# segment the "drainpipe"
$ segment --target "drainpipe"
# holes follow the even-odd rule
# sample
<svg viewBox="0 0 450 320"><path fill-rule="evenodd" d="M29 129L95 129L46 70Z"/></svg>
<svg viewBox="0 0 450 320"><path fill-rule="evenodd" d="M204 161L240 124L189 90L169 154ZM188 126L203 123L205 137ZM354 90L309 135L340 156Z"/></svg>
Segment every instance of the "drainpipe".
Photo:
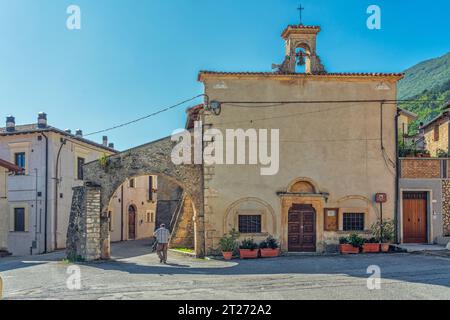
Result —
<svg viewBox="0 0 450 320"><path fill-rule="evenodd" d="M34 240L36 245L35 248L38 248L38 194L37 196L38 190L38 169L36 168L34 168L35 174L35 226L34 231L35 229L35 235Z"/></svg>
<svg viewBox="0 0 450 320"><path fill-rule="evenodd" d="M398 125L399 111L398 108L396 113L395 120L395 136L396 158L396 166L395 197L395 216L394 220L395 228L395 237L394 242L398 244L399 242L399 237L398 233L399 227L398 228L399 214L399 208L400 204L399 195L400 195L399 190L400 167L399 153L398 148L399 148L398 141L399 136L398 133Z"/></svg>
<svg viewBox="0 0 450 320"><path fill-rule="evenodd" d="M59 163L61 151L64 145L66 144L67 140L63 138L61 138L60 142L61 142L57 155L56 161L55 172L55 181L54 202L54 245L55 251L57 248L57 240L58 220L58 195L59 177L58 179L59 173Z"/></svg>
<svg viewBox="0 0 450 320"><path fill-rule="evenodd" d="M45 144L46 153L45 156L45 191L44 222L44 253L47 253L47 247L48 227L48 168L49 152L49 148L48 137L44 134L46 133L42 132L42 137L43 135L46 141Z"/></svg>
<svg viewBox="0 0 450 320"><path fill-rule="evenodd" d="M120 200L121 206L121 241L124 241L124 206L123 202L124 188L122 183L121 188L121 196Z"/></svg>

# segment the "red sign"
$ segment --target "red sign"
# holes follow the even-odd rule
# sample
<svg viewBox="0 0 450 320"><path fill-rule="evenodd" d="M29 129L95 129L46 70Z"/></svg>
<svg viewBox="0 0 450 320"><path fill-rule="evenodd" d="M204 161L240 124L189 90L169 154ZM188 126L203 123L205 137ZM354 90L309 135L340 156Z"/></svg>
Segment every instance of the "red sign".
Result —
<svg viewBox="0 0 450 320"><path fill-rule="evenodd" d="M383 203L387 202L387 194L385 193L377 193L375 196L375 201L378 203Z"/></svg>

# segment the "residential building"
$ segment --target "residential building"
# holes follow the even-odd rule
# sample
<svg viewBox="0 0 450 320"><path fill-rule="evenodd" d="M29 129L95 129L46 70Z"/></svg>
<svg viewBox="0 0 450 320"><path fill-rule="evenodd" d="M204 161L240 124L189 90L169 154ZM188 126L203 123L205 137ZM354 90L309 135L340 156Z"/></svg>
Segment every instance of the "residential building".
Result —
<svg viewBox="0 0 450 320"><path fill-rule="evenodd" d="M6 127L0 129L0 157L24 169L23 171L7 177L7 187L6 195L8 199L7 206L4 202L1 210L1 224L3 229L8 225L8 232L2 234L6 242L6 249L15 255L34 254L65 248L68 223L72 198L72 188L83 184L83 164L117 153L112 144L108 144L106 136L100 144L82 137L82 130L76 130L75 135L69 130L61 130L47 124L47 114L39 113L36 124L16 125L14 116L7 116Z"/></svg>
<svg viewBox="0 0 450 320"><path fill-rule="evenodd" d="M157 176L151 175L146 176L132 177L124 182L114 194L110 201L108 213L110 218L110 233L111 241L115 242L119 241L134 240L142 239L152 237L155 229L157 204L158 199L157 194L157 189L158 183Z"/></svg>
<svg viewBox="0 0 450 320"><path fill-rule="evenodd" d="M424 143L424 148L429 151L431 156L443 156L448 155L450 149L449 144L449 137L450 115L449 111L450 105L448 105L441 114L422 126L421 126L420 130L423 137Z"/></svg>

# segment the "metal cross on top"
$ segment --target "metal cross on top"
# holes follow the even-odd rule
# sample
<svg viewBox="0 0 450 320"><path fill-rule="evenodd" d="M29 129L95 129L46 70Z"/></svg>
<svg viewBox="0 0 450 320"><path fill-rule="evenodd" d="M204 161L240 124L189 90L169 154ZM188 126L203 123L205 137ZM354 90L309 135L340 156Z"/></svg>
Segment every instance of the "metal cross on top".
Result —
<svg viewBox="0 0 450 320"><path fill-rule="evenodd" d="M300 4L300 6L296 9L299 11L299 15L300 21L299 25L303 25L302 20L302 12L305 8Z"/></svg>

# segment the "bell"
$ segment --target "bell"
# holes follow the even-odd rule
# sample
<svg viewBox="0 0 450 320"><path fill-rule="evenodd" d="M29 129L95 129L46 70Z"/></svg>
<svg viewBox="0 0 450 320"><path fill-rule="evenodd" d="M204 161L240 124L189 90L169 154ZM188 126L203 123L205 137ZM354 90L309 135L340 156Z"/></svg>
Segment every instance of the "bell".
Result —
<svg viewBox="0 0 450 320"><path fill-rule="evenodd" d="M297 64L298 66L302 66L305 65L305 58L303 54L303 53L300 52L298 55L298 60Z"/></svg>

